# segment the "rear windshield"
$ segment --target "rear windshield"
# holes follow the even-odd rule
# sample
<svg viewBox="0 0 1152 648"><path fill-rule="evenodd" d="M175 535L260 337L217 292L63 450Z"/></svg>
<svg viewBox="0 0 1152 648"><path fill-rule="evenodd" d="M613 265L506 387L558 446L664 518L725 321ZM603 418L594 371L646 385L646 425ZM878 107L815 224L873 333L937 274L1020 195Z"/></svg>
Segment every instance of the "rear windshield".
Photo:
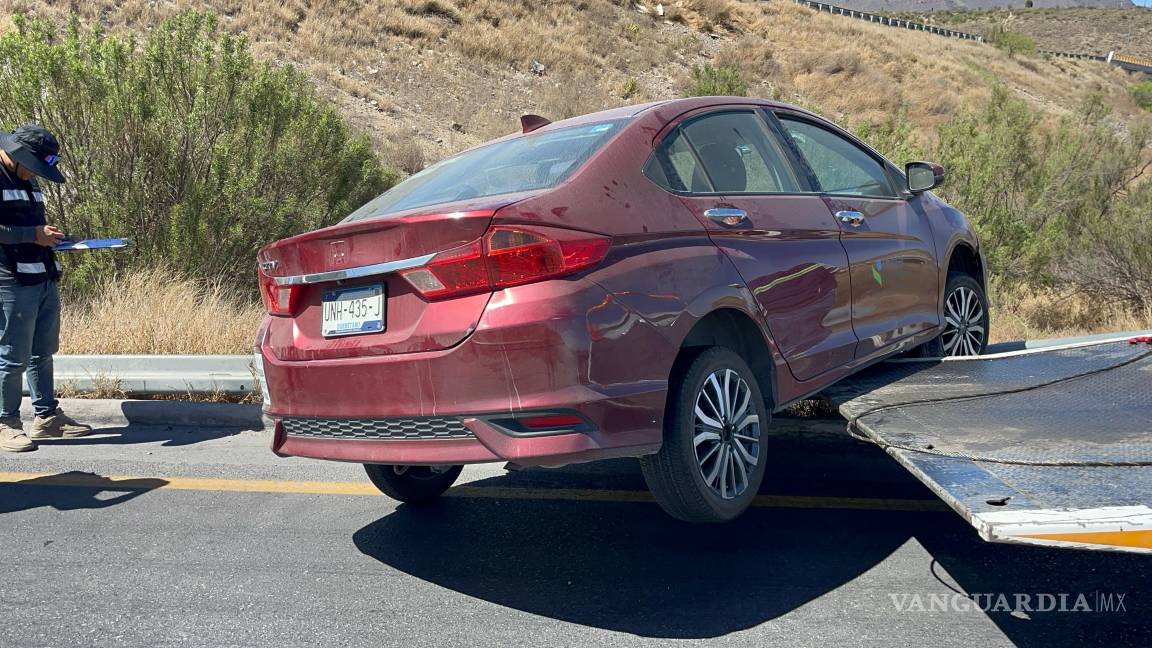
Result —
<svg viewBox="0 0 1152 648"><path fill-rule="evenodd" d="M350 222L426 206L500 194L550 188L562 182L623 126L624 120L576 126L524 136L478 148L443 160L410 177L349 215L343 222Z"/></svg>

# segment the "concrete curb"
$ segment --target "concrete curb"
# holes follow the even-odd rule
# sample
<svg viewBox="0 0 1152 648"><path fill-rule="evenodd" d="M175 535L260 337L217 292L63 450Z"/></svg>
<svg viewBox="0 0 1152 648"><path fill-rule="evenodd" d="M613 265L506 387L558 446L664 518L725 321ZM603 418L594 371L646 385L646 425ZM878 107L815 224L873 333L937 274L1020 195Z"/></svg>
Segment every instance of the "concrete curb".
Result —
<svg viewBox="0 0 1152 648"><path fill-rule="evenodd" d="M147 400L62 399L60 406L66 413L79 421L101 428L124 427L131 425L155 425L181 427L204 427L237 428L243 430L260 430L264 428L260 405L244 404ZM31 406L25 398L23 410L26 418L30 418L32 414Z"/></svg>

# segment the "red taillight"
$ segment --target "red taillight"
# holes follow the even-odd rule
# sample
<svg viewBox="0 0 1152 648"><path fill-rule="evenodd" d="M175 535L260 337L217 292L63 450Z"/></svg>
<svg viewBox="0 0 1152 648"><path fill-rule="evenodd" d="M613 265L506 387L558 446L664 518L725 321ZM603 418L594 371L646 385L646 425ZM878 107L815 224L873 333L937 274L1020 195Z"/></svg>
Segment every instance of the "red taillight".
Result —
<svg viewBox="0 0 1152 648"><path fill-rule="evenodd" d="M490 285L484 258L482 239L438 254L423 267L403 272L403 276L419 291L426 297L434 297L488 291Z"/></svg>
<svg viewBox="0 0 1152 648"><path fill-rule="evenodd" d="M496 226L489 229L483 238L467 245L437 254L426 266L401 273L424 297L435 298L488 291L563 276L594 265L603 259L610 245L610 238L598 235L552 228L534 227Z"/></svg>
<svg viewBox="0 0 1152 648"><path fill-rule="evenodd" d="M575 428L583 425L584 421L580 416L565 414L559 414L555 415L545 415L520 418L519 423L526 428L537 430L546 429Z"/></svg>
<svg viewBox="0 0 1152 648"><path fill-rule="evenodd" d="M293 315L298 290L299 286L281 286L276 284L273 278L266 276L263 271L259 271L259 275L262 299L267 312L272 315Z"/></svg>

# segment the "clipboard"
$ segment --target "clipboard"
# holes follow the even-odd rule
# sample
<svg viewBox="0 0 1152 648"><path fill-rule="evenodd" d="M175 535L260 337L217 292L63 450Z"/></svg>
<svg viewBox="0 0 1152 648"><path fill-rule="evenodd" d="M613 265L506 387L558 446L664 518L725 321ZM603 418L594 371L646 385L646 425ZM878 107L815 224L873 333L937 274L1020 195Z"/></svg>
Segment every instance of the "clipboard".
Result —
<svg viewBox="0 0 1152 648"><path fill-rule="evenodd" d="M130 239L118 238L104 239L64 240L57 244L53 249L59 252L73 252L106 249L119 249L129 247L133 244Z"/></svg>

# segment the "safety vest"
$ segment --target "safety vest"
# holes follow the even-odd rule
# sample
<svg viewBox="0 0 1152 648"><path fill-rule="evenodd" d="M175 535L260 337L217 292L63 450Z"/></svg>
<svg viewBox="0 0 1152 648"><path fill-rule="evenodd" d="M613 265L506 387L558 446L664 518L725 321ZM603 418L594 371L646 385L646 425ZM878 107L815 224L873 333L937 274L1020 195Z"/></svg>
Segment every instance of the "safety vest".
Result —
<svg viewBox="0 0 1152 648"><path fill-rule="evenodd" d="M34 180L26 182L0 166L0 224L15 227L34 227L46 224L43 195ZM55 257L53 249L33 243L1 244L9 272L22 285L37 285L49 280L58 281L63 270Z"/></svg>

